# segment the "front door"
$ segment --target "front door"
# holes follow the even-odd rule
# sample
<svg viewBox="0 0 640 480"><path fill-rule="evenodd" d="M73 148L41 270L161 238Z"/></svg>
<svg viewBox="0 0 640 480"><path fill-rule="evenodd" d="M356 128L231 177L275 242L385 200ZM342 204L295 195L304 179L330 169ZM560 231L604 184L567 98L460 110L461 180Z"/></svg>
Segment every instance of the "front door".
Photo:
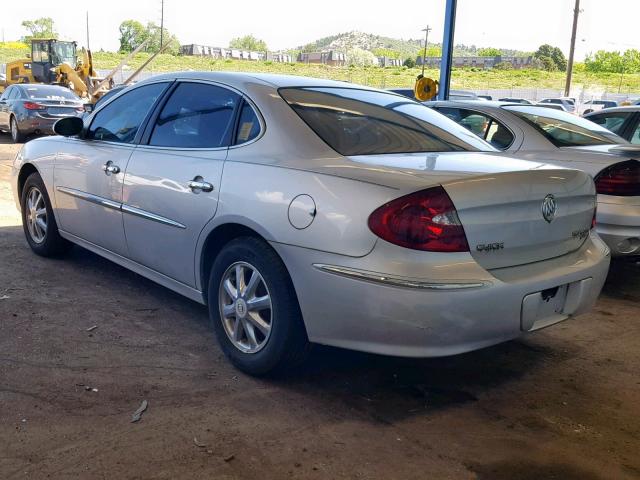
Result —
<svg viewBox="0 0 640 480"><path fill-rule="evenodd" d="M65 138L60 148L54 169L54 179L56 204L60 229L81 239L120 255L127 256L121 209L124 174L144 121L157 99L167 87L168 83L155 83L136 88L126 93L95 113L83 138Z"/></svg>
<svg viewBox="0 0 640 480"><path fill-rule="evenodd" d="M205 224L215 215L223 167L232 134L235 114L240 98L238 94L222 86L204 82L181 82L176 86L163 108L149 124L142 145L138 146L130 159L125 178L122 209L126 236L131 259L188 286L195 286L195 267L194 254L198 238Z"/></svg>

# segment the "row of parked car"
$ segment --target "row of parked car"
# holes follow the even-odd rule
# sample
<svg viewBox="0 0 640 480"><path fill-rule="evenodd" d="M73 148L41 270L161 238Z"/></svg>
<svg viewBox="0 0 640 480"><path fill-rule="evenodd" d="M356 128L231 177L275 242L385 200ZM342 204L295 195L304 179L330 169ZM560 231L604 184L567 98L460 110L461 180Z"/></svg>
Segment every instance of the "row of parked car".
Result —
<svg viewBox="0 0 640 480"><path fill-rule="evenodd" d="M422 104L395 93L327 80L289 76L215 72L192 72L158 75L113 94L89 114L57 120L54 135L26 143L14 161L12 188L23 218L25 236L34 253L44 256L62 255L73 244L80 245L209 307L212 325L223 351L237 367L254 375L288 369L303 358L311 342L376 353L416 357L450 355L502 342L584 313L594 305L606 278L611 256L630 257L640 253L640 148L603 126L615 127L619 117L594 122L562 111L514 102L455 100ZM625 117L620 134L632 128Z"/></svg>

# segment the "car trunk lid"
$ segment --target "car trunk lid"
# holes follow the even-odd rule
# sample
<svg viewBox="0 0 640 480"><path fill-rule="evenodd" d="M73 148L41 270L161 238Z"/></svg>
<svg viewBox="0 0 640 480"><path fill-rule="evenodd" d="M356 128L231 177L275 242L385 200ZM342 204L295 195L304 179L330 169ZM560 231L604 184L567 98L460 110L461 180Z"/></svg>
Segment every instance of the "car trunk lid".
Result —
<svg viewBox="0 0 640 480"><path fill-rule="evenodd" d="M526 264L560 256L579 248L589 234L595 206L595 190L592 179L582 171L545 169L525 172L509 172L470 177L442 184L455 206L467 237L471 255L483 268L492 269Z"/></svg>

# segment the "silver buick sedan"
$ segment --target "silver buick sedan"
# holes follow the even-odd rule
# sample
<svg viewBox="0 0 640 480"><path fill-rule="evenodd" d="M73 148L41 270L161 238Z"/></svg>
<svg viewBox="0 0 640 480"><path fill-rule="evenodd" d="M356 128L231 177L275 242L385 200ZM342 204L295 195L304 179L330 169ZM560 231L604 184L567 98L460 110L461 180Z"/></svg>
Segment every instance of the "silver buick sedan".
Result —
<svg viewBox="0 0 640 480"><path fill-rule="evenodd" d="M561 168L574 168L583 170L594 177L598 196L597 230L616 257L631 256L640 256L640 145L632 145L624 139L595 123L565 112L552 110L545 107L492 102L437 101L427 103L433 108L463 125L507 154L528 160L543 161Z"/></svg>
<svg viewBox="0 0 640 480"><path fill-rule="evenodd" d="M420 357L456 354L505 341L585 312L595 303L608 271L609 251L593 229L595 188L588 174L482 152L489 145L456 123L414 101L398 95L339 82L288 76L194 72L155 76L112 97L86 118L61 120L55 126L58 136L29 141L16 157L12 184L29 246L40 256L60 255L72 244L80 245L209 307L212 324L223 351L240 370L257 375L280 371L298 363L312 342L383 354Z"/></svg>

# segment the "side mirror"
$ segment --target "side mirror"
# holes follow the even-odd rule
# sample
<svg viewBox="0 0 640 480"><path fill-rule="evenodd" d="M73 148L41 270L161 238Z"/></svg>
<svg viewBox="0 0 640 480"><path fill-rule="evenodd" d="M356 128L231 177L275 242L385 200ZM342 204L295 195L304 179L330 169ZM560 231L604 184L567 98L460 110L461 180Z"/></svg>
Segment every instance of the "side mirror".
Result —
<svg viewBox="0 0 640 480"><path fill-rule="evenodd" d="M83 128L84 124L83 120L78 117L67 117L59 120L55 123L53 129L55 134L67 137L75 136L80 134Z"/></svg>
<svg viewBox="0 0 640 480"><path fill-rule="evenodd" d="M89 113L93 112L94 108L94 104L90 103L85 103L84 105L83 103L84 111L87 113Z"/></svg>

